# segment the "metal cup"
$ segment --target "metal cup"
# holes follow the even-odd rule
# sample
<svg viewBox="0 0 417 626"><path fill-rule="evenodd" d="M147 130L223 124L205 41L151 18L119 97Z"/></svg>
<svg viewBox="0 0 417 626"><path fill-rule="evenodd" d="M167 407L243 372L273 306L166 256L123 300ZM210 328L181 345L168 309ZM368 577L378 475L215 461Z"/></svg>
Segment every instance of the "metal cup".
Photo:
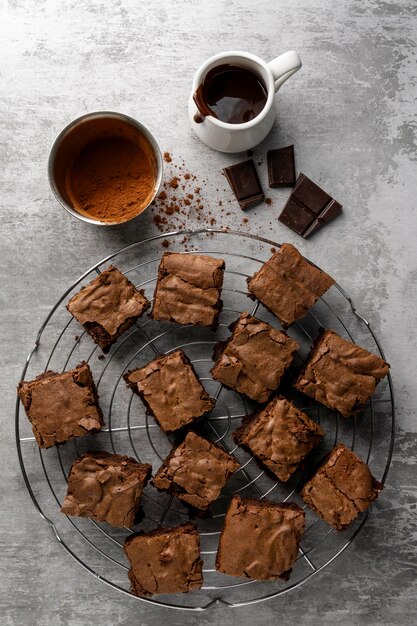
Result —
<svg viewBox="0 0 417 626"><path fill-rule="evenodd" d="M48 175L51 188L58 202L72 215L85 222L102 226L110 226L129 221L144 211L151 203L157 194L161 184L163 172L163 158L158 144L151 132L141 123L126 115L120 113L103 111L85 114L73 121L64 128L55 140L50 153L48 164ZM155 170L155 182L152 194L146 206L142 206L135 215L112 221L103 221L81 214L75 207L67 191L66 176L74 161L86 145L103 137L110 138L114 137L127 139L136 143L145 144L150 148L154 158Z"/></svg>

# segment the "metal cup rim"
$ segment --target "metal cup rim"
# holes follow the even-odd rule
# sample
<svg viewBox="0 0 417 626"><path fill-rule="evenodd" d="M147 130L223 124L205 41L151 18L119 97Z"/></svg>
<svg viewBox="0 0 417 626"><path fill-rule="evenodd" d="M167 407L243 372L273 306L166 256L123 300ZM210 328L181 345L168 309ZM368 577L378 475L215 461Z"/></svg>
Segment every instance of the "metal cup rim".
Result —
<svg viewBox="0 0 417 626"><path fill-rule="evenodd" d="M94 111L82 115L68 123L58 134L51 148L48 160L48 178L50 187L57 201L68 213L84 222L100 226L104 226L111 227L126 223L136 218L148 209L149 206L155 198L161 186L163 174L163 159L160 147L154 136L151 132L144 124L133 118L123 113L111 111ZM109 118L121 120L132 126L137 130L142 133L149 142L154 152L157 166L157 176L153 193L149 202L143 209L134 216L124 220L110 222L106 222L87 217L78 212L65 201L56 185L54 173L54 163L58 149L64 138L73 128L87 120L101 118Z"/></svg>

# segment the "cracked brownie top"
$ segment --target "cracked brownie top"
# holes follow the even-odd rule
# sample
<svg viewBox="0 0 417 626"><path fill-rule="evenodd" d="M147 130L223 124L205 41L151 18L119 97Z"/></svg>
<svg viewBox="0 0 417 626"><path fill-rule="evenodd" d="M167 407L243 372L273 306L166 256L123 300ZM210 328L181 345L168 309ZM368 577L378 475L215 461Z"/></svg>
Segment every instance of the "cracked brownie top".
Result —
<svg viewBox="0 0 417 626"><path fill-rule="evenodd" d="M227 511L224 524L219 543L216 561L216 570L229 575L246 577L259 580L278 579L288 579L293 564L297 557L300 540L305 528L305 512L294 503L277 503L265 500L259 500L234 496Z"/></svg>
<svg viewBox="0 0 417 626"><path fill-rule="evenodd" d="M285 333L274 328L268 324L253 317L248 312L243 312L237 321L231 325L232 335L225 344L218 344L214 353L215 363L211 371L213 378L228 387L244 394L254 400L262 403L267 401L273 392L278 386L285 371L291 363L294 355L298 348L297 342Z"/></svg>
<svg viewBox="0 0 417 626"><path fill-rule="evenodd" d="M278 318L284 328L285 328L304 316L315 303L335 282L333 278L307 261L292 244L285 243L248 281L248 291L255 297L272 313Z"/></svg>
<svg viewBox="0 0 417 626"><path fill-rule="evenodd" d="M85 361L75 368L62 373L47 371L30 381L22 381L18 387L18 393L32 426L34 435L39 446L45 448L65 442L73 437L78 437L101 430L103 422L102 412L98 403L98 396L89 366Z"/></svg>
<svg viewBox="0 0 417 626"><path fill-rule="evenodd" d="M194 525L189 522L173 528L162 528L146 533L140 533L129 536L125 541L124 550L130 562L129 578L132 586L131 590L135 595L148 597L154 594L175 593L181 593L201 588L203 580L202 575L202 566L203 562L200 558L200 544L198 531Z"/></svg>
<svg viewBox="0 0 417 626"><path fill-rule="evenodd" d="M239 464L235 458L211 442L190 431L183 442L178 446L174 448L157 473L151 484L158 489L172 493L187 504L202 510L206 510L210 504L217 499L229 476L238 469Z"/></svg>
<svg viewBox="0 0 417 626"><path fill-rule="evenodd" d="M178 349L170 354L159 357L143 367L129 371L123 377L132 390L138 394L161 428L166 432L172 432L194 421L212 409L215 403L209 396L198 378L190 361L182 350Z"/></svg>
<svg viewBox="0 0 417 626"><path fill-rule="evenodd" d="M68 490L61 509L64 514L83 517L92 518L98 521L104 521L116 527L132 527L138 509L143 489L150 475L152 468L150 464L140 464L134 459L127 456L102 452L86 454L76 459L72 465L68 480Z"/></svg>
<svg viewBox="0 0 417 626"><path fill-rule="evenodd" d="M287 481L301 462L308 454L321 440L324 434L320 426L286 399L278 396L272 399L265 408L254 414L244 418L241 425L232 435L235 442L247 449L270 471L283 481Z"/></svg>
<svg viewBox="0 0 417 626"><path fill-rule="evenodd" d="M389 366L383 359L344 339L334 332L327 330L320 336L314 345L308 360L295 383L297 389L328 407L340 412L344 417L348 417L359 412L373 393L379 381L386 376L389 370Z"/></svg>
<svg viewBox="0 0 417 626"><path fill-rule="evenodd" d="M376 499L382 489L382 485L374 479L367 465L341 442L331 452L324 463L310 481L307 482L301 492L302 499L323 519L338 530L343 530L356 518L359 513L365 511L372 501Z"/></svg>
<svg viewBox="0 0 417 626"><path fill-rule="evenodd" d="M136 289L123 273L114 266L110 266L92 281L71 298L67 305L67 309L86 330L97 344L106 352L119 336L129 328L151 305L141 290Z"/></svg>
<svg viewBox="0 0 417 626"><path fill-rule="evenodd" d="M163 255L159 266L157 284L155 289L152 316L154 320L169 320L184 324L202 325L211 328L216 326L222 303L220 297L223 281L225 264L223 260L204 255L200 255L168 252Z"/></svg>

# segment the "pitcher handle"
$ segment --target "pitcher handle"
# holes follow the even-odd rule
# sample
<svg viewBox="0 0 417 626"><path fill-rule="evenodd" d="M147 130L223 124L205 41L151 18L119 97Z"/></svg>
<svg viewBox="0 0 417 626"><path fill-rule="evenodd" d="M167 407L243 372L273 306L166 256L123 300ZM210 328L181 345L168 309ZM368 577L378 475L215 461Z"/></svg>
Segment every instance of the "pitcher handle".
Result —
<svg viewBox="0 0 417 626"><path fill-rule="evenodd" d="M275 92L277 92L287 79L300 69L302 65L301 59L296 51L288 51L269 62L268 64L273 74L275 82Z"/></svg>

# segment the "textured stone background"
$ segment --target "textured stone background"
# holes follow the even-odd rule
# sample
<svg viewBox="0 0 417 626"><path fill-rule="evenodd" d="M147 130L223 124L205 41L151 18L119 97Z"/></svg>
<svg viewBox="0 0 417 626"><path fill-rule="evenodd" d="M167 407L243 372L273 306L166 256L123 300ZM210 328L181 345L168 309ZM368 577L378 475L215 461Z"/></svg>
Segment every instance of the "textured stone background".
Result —
<svg viewBox="0 0 417 626"><path fill-rule="evenodd" d="M377 624L417 624L416 410L415 347L417 262L416 245L416 62L417 6L415 0L287 0L267 1L214 0L210 3L124 0L114 1L3 0L0 4L0 181L2 286L1 290L2 372L1 376L0 607L1 625L168 624L256 624L350 625ZM156 231L147 213L128 226L109 230L90 227L62 212L49 190L46 173L47 154L58 131L73 118L93 109L120 110L141 120L155 132L163 148L182 158L197 176L207 178L206 201L215 209L220 198L227 202L230 196L219 179L219 169L237 157L227 157L202 146L189 130L185 105L194 71L206 57L224 49L245 49L268 59L292 47L300 53L305 66L280 92L277 122L270 137L255 153L262 156L269 146L295 144L298 171L303 170L344 204L344 215L309 242L302 242L275 219L285 197L277 191L272 205L251 210L247 224L234 203L229 216L218 216L218 223L293 242L312 259L335 275L375 326L392 366L398 408L398 437L388 483L365 529L344 555L303 588L266 604L225 614L219 606L202 615L182 614L141 604L108 589L85 572L60 549L28 498L19 472L14 441L14 389L29 347L44 317L65 287L103 255ZM202 224L189 216L188 226Z"/></svg>

